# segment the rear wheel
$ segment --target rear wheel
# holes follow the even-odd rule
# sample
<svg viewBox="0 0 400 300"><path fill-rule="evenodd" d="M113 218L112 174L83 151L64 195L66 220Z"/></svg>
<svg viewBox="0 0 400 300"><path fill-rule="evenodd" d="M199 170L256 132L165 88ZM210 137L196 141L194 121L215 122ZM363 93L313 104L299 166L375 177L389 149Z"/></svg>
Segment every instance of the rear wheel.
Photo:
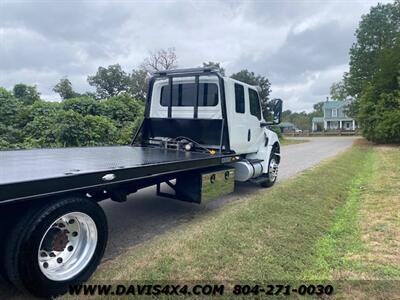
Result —
<svg viewBox="0 0 400 300"><path fill-rule="evenodd" d="M7 241L7 232L8 224L13 221L7 216L11 215L2 207L1 209L0 207L0 240L3 241ZM8 282L6 272L3 260L1 258L5 257L4 256L5 249L6 245L6 242L1 242L0 245L0 283Z"/></svg>
<svg viewBox="0 0 400 300"><path fill-rule="evenodd" d="M104 213L98 204L87 198L75 196L48 203L31 211L20 219L18 223L9 236L9 242L5 251L5 264L7 275L10 281L18 287L36 296L43 297L56 296L65 293L70 285L78 284L88 279L95 270L103 255L107 240L107 223Z"/></svg>
<svg viewBox="0 0 400 300"><path fill-rule="evenodd" d="M266 179L259 184L263 187L269 187L273 186L277 179L279 166L278 159L278 157L274 154L276 153L271 153L268 166L268 172L269 173L261 175Z"/></svg>

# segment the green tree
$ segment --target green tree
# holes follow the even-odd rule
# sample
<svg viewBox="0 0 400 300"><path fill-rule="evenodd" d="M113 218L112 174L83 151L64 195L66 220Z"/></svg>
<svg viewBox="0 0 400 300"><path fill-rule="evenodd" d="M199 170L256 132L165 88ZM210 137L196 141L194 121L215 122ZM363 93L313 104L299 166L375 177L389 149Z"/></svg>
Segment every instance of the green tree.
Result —
<svg viewBox="0 0 400 300"><path fill-rule="evenodd" d="M58 93L63 100L72 98L77 97L80 95L74 91L72 87L72 84L68 78L63 78L61 79L60 79L59 83L56 84L53 89L54 92Z"/></svg>
<svg viewBox="0 0 400 300"><path fill-rule="evenodd" d="M381 51L380 56L378 60L379 70L375 73L374 77L363 90L359 102L358 118L365 137L370 140L379 143L400 143L400 51L400 39L395 46Z"/></svg>
<svg viewBox="0 0 400 300"><path fill-rule="evenodd" d="M269 112L268 104L269 106L269 96L271 92L271 84L267 78L263 76L259 75L254 75L256 74L245 69L231 75L230 77L237 80L241 81L250 85L258 86L260 88L259 92L261 105L262 107L264 118L265 116L266 119Z"/></svg>
<svg viewBox="0 0 400 300"><path fill-rule="evenodd" d="M80 114L70 110L69 111L65 111L61 110L54 119L57 123L54 131L56 136L57 142L61 144L63 147L80 146L84 145L87 141L87 137L89 134L86 129L84 117Z"/></svg>
<svg viewBox="0 0 400 300"><path fill-rule="evenodd" d="M313 115L314 116L323 116L323 108L324 102L322 101L323 102L319 102L313 105L313 110L314 108Z"/></svg>
<svg viewBox="0 0 400 300"><path fill-rule="evenodd" d="M214 62L210 61L208 62L203 62L203 67L206 68L210 68L217 69L223 77L224 75L225 77L225 69L221 66L219 62Z"/></svg>
<svg viewBox="0 0 400 300"><path fill-rule="evenodd" d="M0 88L0 117L1 115L0 124L1 124L5 126L14 126L14 125L17 121L17 117L18 113L22 106L22 102L11 93L5 89L1 87Z"/></svg>
<svg viewBox="0 0 400 300"><path fill-rule="evenodd" d="M143 102L132 98L129 94L123 92L123 94L104 100L100 102L102 115L103 115L115 121L120 126L126 122L132 122L143 115L144 107Z"/></svg>
<svg viewBox="0 0 400 300"><path fill-rule="evenodd" d="M115 143L117 139L117 128L111 119L103 116L96 116L88 115L84 116L77 112L72 110L56 110L43 115L37 115L24 128L24 133L26 137L24 144L26 148L35 147L60 147L83 146L88 146L109 145Z"/></svg>
<svg viewBox="0 0 400 300"><path fill-rule="evenodd" d="M100 102L96 100L92 97L86 96L82 96L80 97L67 99L65 100L61 103L62 109L67 110L65 111L71 110L76 112L84 116L89 115L101 115L102 113L102 106Z"/></svg>
<svg viewBox="0 0 400 300"><path fill-rule="evenodd" d="M47 116L53 113L60 109L60 103L40 100L35 102L31 105L23 106L18 110L18 114L16 116L16 121L15 126L22 129L37 116Z"/></svg>
<svg viewBox="0 0 400 300"><path fill-rule="evenodd" d="M86 115L83 120L85 131L85 139L81 145L84 146L92 146L109 145L114 144L117 140L117 128L111 120L103 116L98 116Z"/></svg>
<svg viewBox="0 0 400 300"><path fill-rule="evenodd" d="M309 130L311 129L312 119L314 117L319 117L323 116L323 106L324 102L319 102L313 105L313 111L309 113L305 111L301 112L293 112L290 110L286 110L282 112L282 121L287 122L293 123L297 128L304 130Z"/></svg>
<svg viewBox="0 0 400 300"><path fill-rule="evenodd" d="M348 98L348 94L346 88L346 87L343 81L338 81L340 82L334 83L332 84L330 88L330 98L336 101L343 101L347 99Z"/></svg>
<svg viewBox="0 0 400 300"><path fill-rule="evenodd" d="M293 112L290 110L284 110L282 113L281 117L282 121L290 122L289 121L289 119L291 115Z"/></svg>
<svg viewBox="0 0 400 300"><path fill-rule="evenodd" d="M97 98L101 99L113 97L123 92L127 92L129 88L130 79L128 74L123 70L119 64L114 64L116 65L111 65L106 68L103 67L99 67L96 74L92 76L88 76L87 80L90 85L96 87L96 94Z"/></svg>
<svg viewBox="0 0 400 300"><path fill-rule="evenodd" d="M339 94L343 92L353 99L348 107L348 114L356 118L361 126L363 134L368 139L378 143L400 142L400 132L399 128L400 110L399 100L400 40L400 0L396 0L392 3L379 4L371 8L368 14L363 16L356 31L356 41L350 49L350 65L349 72L344 74L343 79L338 88Z"/></svg>
<svg viewBox="0 0 400 300"><path fill-rule="evenodd" d="M10 149L23 148L22 144L24 140L24 135L22 130L21 121L23 118L22 112L29 106L25 105L21 100L17 98L10 92L5 89L0 87L0 117L1 115L0 124L0 149Z"/></svg>
<svg viewBox="0 0 400 300"><path fill-rule="evenodd" d="M143 117L144 105L142 101L133 98L127 93L122 93L116 96L98 101L92 97L84 96L66 99L62 103L44 101L39 99L28 105L25 99L21 99L25 95L16 93L21 98L17 98L14 94L0 87L0 115L2 116L0 124L0 149L51 147L92 146L120 143L125 144L129 143L140 124Z"/></svg>
<svg viewBox="0 0 400 300"><path fill-rule="evenodd" d="M24 84L21 83L19 84L14 85L13 89L13 93L16 98L21 100L24 104L28 105L32 104L36 101L40 100L40 94L37 90L36 86L31 86Z"/></svg>
<svg viewBox="0 0 400 300"><path fill-rule="evenodd" d="M126 145L131 143L133 138L137 131L144 117L140 116L134 121L124 123L118 132L118 138L117 143Z"/></svg>
<svg viewBox="0 0 400 300"><path fill-rule="evenodd" d="M24 139L24 137L23 132L19 129L12 126L7 126L1 123L0 124L0 149L9 149L22 148L21 143L23 143Z"/></svg>
<svg viewBox="0 0 400 300"><path fill-rule="evenodd" d="M130 75L130 82L128 92L134 99L140 100L144 102L146 100L147 90L147 77L148 73L144 70L143 69L139 69L137 70L133 69L131 74Z"/></svg>
<svg viewBox="0 0 400 300"><path fill-rule="evenodd" d="M59 112L49 112L48 114L35 116L32 121L26 124L23 130L25 137L26 137L24 141L25 148L57 147L65 146L57 140L57 128L59 125L57 116Z"/></svg>
<svg viewBox="0 0 400 300"><path fill-rule="evenodd" d="M350 71L344 75L344 84L349 95L357 98L379 69L378 60L382 49L389 47L393 47L396 42L400 39L400 1L396 0L394 3L380 4L371 8L369 13L363 16L356 33L356 41L352 46L350 50Z"/></svg>
<svg viewBox="0 0 400 300"><path fill-rule="evenodd" d="M293 123L296 127L302 130L309 130L311 126L311 123L312 115L307 113L308 112L302 111L304 112L293 112L289 115L285 114L285 117L281 119L284 121Z"/></svg>
<svg viewBox="0 0 400 300"><path fill-rule="evenodd" d="M41 116L44 118L48 115L50 111L55 112L58 105L58 103L50 102L39 100L34 101L33 104L27 105L26 102L26 98L21 100L22 99L17 98L11 93L0 87L0 114L2 117L0 124L0 148L3 149L30 148L36 146L43 146L39 143L34 143L35 139L32 136L39 135L43 136L46 131L44 127L40 128L36 127L37 132L28 130L30 129L25 127L37 117ZM53 127L51 118L47 118L45 123L42 125ZM52 141L48 143L41 143L45 146L51 146ZM22 95L17 93L19 96L23 97Z"/></svg>

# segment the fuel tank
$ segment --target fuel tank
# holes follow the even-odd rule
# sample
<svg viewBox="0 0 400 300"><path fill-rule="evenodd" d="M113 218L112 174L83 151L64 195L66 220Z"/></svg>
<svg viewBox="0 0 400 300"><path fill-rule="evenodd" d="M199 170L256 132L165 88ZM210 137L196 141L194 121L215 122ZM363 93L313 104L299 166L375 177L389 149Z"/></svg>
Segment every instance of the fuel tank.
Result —
<svg viewBox="0 0 400 300"><path fill-rule="evenodd" d="M235 168L235 180L237 181L244 182L252 178L255 178L259 176L263 173L263 170L262 161L254 161L254 162L247 160L242 160L229 165Z"/></svg>

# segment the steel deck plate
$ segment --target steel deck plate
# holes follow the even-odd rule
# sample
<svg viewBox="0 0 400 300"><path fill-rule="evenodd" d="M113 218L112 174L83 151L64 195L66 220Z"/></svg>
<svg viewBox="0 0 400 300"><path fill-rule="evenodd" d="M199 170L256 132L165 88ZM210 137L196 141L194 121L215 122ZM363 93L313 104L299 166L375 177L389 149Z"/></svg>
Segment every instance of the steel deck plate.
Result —
<svg viewBox="0 0 400 300"><path fill-rule="evenodd" d="M117 178L112 183L131 181L132 180L190 169L202 168L221 164L224 157L232 155L212 155L204 153L189 152L147 147L121 146L113 146L109 147L63 148L6 151L0 151L0 201L6 201L34 197L73 190L77 190L109 183L102 181L102 176L108 173L115 173Z"/></svg>
<svg viewBox="0 0 400 300"><path fill-rule="evenodd" d="M120 146L114 146L110 147L67 148L40 149L9 151L0 151L0 185L4 184L54 178L75 174L81 174L142 166L149 165L183 161L210 158L210 154L191 152L177 151L164 149L144 147Z"/></svg>

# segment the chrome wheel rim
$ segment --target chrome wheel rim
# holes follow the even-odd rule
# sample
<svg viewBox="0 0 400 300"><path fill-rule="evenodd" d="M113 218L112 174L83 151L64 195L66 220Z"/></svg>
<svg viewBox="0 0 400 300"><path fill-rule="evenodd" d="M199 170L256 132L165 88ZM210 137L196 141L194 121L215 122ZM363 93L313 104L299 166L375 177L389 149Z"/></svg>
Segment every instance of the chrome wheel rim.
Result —
<svg viewBox="0 0 400 300"><path fill-rule="evenodd" d="M269 165L268 175L269 177L270 182L274 182L276 179L278 175L278 164L275 159L276 158L271 158Z"/></svg>
<svg viewBox="0 0 400 300"><path fill-rule="evenodd" d="M78 274L88 265L94 254L97 244L98 236L96 224L91 217L86 214L79 212L72 212L62 216L55 221L51 225L46 231L40 243L38 251L38 261L41 272L49 279L55 281L62 281L70 279Z"/></svg>

